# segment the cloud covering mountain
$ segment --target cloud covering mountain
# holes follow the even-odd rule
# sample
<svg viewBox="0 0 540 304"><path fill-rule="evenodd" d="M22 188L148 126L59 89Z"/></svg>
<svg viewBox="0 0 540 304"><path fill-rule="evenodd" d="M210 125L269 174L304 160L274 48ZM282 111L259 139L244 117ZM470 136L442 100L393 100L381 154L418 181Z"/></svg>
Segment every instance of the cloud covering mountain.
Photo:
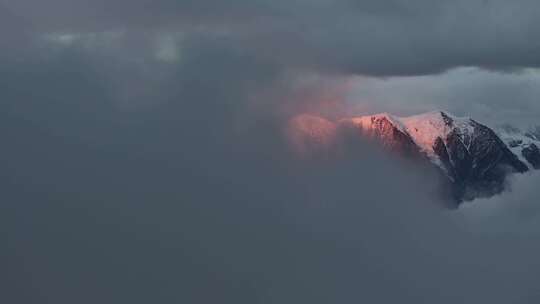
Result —
<svg viewBox="0 0 540 304"><path fill-rule="evenodd" d="M440 108L486 120L474 113L533 125L539 112L537 100L539 7L535 1L390 1L383 4L379 1L159 1L5 0L0 4L0 132L2 149L0 233L5 246L0 255L0 303L167 303L172 302L299 303L398 302L409 303L537 303L538 244L536 231L520 224L536 222L535 188L524 179L515 181L515 189L530 186L502 197L514 211L470 223L468 216L431 208L438 178L428 170L413 170L409 164L381 156L377 148L363 142L343 145L345 159L335 162L315 158L305 162L292 157L282 131L291 115L308 110L332 116L340 112L363 114L381 109L403 115ZM516 213L533 216L514 221Z"/></svg>

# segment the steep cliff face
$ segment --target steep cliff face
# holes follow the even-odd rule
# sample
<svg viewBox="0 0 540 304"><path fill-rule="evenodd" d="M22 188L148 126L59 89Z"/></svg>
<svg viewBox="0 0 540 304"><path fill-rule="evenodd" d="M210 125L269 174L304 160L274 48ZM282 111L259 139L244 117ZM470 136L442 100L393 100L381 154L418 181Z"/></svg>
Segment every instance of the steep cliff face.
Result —
<svg viewBox="0 0 540 304"><path fill-rule="evenodd" d="M424 153L431 162L440 168L448 178L452 185L454 195L456 200L470 200L478 197L494 195L504 190L505 179L509 173L524 172L528 170L528 166L516 156L497 135L493 130L471 119L456 117L448 113L438 111L409 117L400 117L390 116L392 119L385 119L386 124L382 138L386 145L393 146L406 146ZM374 123L370 124L364 122L379 121L381 116L385 118L389 114L379 114L377 115L355 118L351 121L359 121L358 127L367 130L362 132L378 136L382 131L370 131L370 129L381 129L380 124ZM387 136L394 133L402 134L402 136ZM401 143L388 143L393 141L401 141Z"/></svg>
<svg viewBox="0 0 540 304"><path fill-rule="evenodd" d="M340 120L339 125L343 128L355 128L360 135L376 141L382 145L382 147L389 151L398 153L405 156L418 158L423 156L418 147L402 125L398 118L386 113L376 115L354 118Z"/></svg>
<svg viewBox="0 0 540 304"><path fill-rule="evenodd" d="M489 128L472 120L469 122L472 132L467 133L463 133L460 128L455 128L448 135L445 142L446 149L448 153L450 161L446 167L448 175L454 184L457 197L461 197L465 200L469 200L483 196L489 196L500 193L504 190L505 179L509 173L522 173L528 170L527 165L511 152L502 140Z"/></svg>
<svg viewBox="0 0 540 304"><path fill-rule="evenodd" d="M488 127L470 118L457 117L446 112L438 111L407 117L398 117L387 113L343 119L335 124L320 118L301 116L293 121L292 126L305 142L310 142L310 146L327 149L332 146L335 136L344 129L377 142L386 150L406 157L420 159L432 164L441 170L450 185L452 199L458 203L480 197L492 196L504 191L507 177L513 173L522 173L532 169L540 169L540 141L531 135L505 131L497 133Z"/></svg>

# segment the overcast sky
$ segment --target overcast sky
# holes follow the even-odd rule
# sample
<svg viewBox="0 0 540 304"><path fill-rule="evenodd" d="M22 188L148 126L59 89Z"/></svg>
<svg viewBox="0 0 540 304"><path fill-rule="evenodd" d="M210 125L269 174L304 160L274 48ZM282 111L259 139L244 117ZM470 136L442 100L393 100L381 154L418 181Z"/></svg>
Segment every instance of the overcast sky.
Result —
<svg viewBox="0 0 540 304"><path fill-rule="evenodd" d="M325 159L298 160L291 154L283 137L283 127L289 116L306 111L333 118L385 111L405 116L438 108L494 125L509 122L523 128L540 124L539 86L540 82L540 5L537 1L319 0L129 0L1 0L0 5L0 85L1 191L0 227L4 248L1 252L0 303L537 303L540 299L537 278L540 271L538 238L537 173L512 179L513 191L492 199L472 202L458 211L442 210L434 197L439 175L384 156L366 143L346 147L347 157L338 161Z"/></svg>

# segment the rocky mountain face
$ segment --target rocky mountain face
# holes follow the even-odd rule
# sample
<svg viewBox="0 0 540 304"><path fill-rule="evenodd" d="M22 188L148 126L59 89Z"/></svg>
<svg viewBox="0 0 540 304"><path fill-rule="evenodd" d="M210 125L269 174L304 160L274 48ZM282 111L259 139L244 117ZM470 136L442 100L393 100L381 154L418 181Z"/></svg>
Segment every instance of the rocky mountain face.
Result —
<svg viewBox="0 0 540 304"><path fill-rule="evenodd" d="M527 146L522 149L522 154L525 159L531 164L534 169L540 169L540 151L537 145L533 143L528 146Z"/></svg>
<svg viewBox="0 0 540 304"><path fill-rule="evenodd" d="M387 150L404 156L417 158L421 156L420 150L412 138L402 126L402 124L390 115L385 113L377 115L346 119L343 119L338 122L340 129L356 130L360 135L377 141Z"/></svg>
<svg viewBox="0 0 540 304"><path fill-rule="evenodd" d="M538 127L530 131L524 132L514 127L507 125L498 127L497 132L512 152L516 155L530 167L528 168L536 169L540 169L540 128Z"/></svg>
<svg viewBox="0 0 540 304"><path fill-rule="evenodd" d="M446 177L450 186L452 199L458 203L480 197L492 196L504 191L508 174L519 173L540 168L540 142L535 135L505 128L496 131L472 119L457 117L445 112L438 111L407 117L398 117L385 113L374 115L343 119L334 123L325 120L314 129L332 130L326 133L328 138L323 142L331 143L330 137L342 128L357 130L356 134L376 140L388 151L410 158L418 158L437 166ZM310 138L309 132L304 129L297 138ZM299 120L317 121L317 119L304 117Z"/></svg>

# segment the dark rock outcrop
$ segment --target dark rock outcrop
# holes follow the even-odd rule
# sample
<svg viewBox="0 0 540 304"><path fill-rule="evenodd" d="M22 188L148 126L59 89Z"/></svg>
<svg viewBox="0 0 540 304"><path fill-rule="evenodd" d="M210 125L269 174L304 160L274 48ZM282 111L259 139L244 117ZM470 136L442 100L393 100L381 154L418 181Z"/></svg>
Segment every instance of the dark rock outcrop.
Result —
<svg viewBox="0 0 540 304"><path fill-rule="evenodd" d="M540 150L537 145L533 143L523 149L522 152L523 157L532 165L534 169L540 169Z"/></svg>

